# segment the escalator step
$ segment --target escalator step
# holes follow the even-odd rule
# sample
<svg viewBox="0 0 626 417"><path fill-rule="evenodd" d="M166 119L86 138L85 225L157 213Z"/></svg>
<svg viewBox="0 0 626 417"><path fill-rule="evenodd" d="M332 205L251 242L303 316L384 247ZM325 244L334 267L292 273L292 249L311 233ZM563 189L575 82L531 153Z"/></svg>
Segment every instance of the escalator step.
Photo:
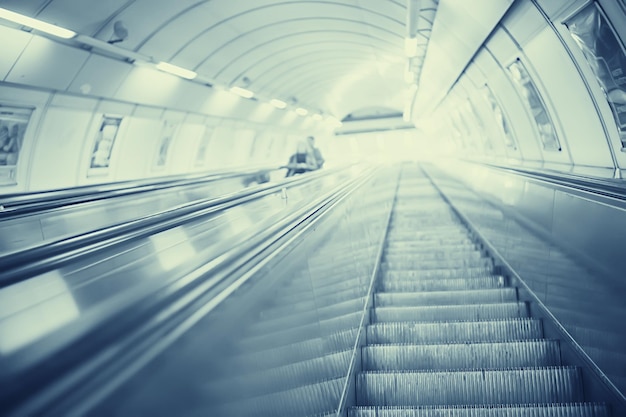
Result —
<svg viewBox="0 0 626 417"><path fill-rule="evenodd" d="M300 362L293 363L252 373L240 374L227 378L223 378L212 381L204 386L212 398L219 398L227 401L268 394L277 391L282 391L331 379L339 378L347 374L352 354L352 349L334 353Z"/></svg>
<svg viewBox="0 0 626 417"><path fill-rule="evenodd" d="M404 407L354 407L349 410L348 417L609 417L610 413L607 405L592 403L571 403L569 404L533 404L511 405L477 406L437 407L418 407L414 408Z"/></svg>
<svg viewBox="0 0 626 417"><path fill-rule="evenodd" d="M413 260L428 261L454 259L458 258L465 259L479 259L484 258L484 254L479 250L472 247L469 247L457 249L437 246L436 249L432 248L432 247L419 250L412 248L403 249L401 248L396 248L392 251L388 251L384 257L384 260L388 262L397 262L409 258Z"/></svg>
<svg viewBox="0 0 626 417"><path fill-rule="evenodd" d="M325 319L344 314L353 311L360 310L363 306L365 302L365 297L357 297L326 306L321 307L317 307L313 301L307 301L301 309L297 310L293 307L299 304L291 304L287 306L280 305L269 307L260 313L261 320L271 320L285 318L296 315L314 314L317 319Z"/></svg>
<svg viewBox="0 0 626 417"><path fill-rule="evenodd" d="M378 371L359 373L357 377L357 405L398 406L486 404L560 403L582 400L582 383L579 369L574 367L558 367L554 368L528 368L496 370L448 371L397 372Z"/></svg>
<svg viewBox="0 0 626 417"><path fill-rule="evenodd" d="M345 379L344 377L283 391L232 402L204 410L198 410L196 415L215 416L259 416L288 417L325 414L334 411L338 405Z"/></svg>
<svg viewBox="0 0 626 417"><path fill-rule="evenodd" d="M249 351L235 356L228 362L222 361L222 365L228 368L234 366L245 368L250 368L250 372L257 369L265 369L302 361L331 353L353 348L357 332L356 328L346 330L322 337L311 336L307 339L292 343L288 343L265 349L261 346L252 346Z"/></svg>
<svg viewBox="0 0 626 417"><path fill-rule="evenodd" d="M492 265L487 267L455 268L446 268L423 270L383 270L383 281L396 280L427 279L444 278L464 278L483 277L493 275L493 269Z"/></svg>
<svg viewBox="0 0 626 417"><path fill-rule="evenodd" d="M499 289L488 289L457 291L406 292L396 293L388 292L375 294L375 307L395 306L393 307L409 306L457 305L462 304L500 303L517 301L517 292L515 288L503 288Z"/></svg>
<svg viewBox="0 0 626 417"><path fill-rule="evenodd" d="M405 291L409 292L430 291L462 290L496 288L500 288L505 286L506 282L505 278L501 276L482 276L467 279L463 278L448 278L426 279L398 280L392 280L390 279L382 281L380 291L391 292L398 292Z"/></svg>
<svg viewBox="0 0 626 417"><path fill-rule="evenodd" d="M469 343L418 345L397 344L393 345L369 345L362 348L363 359L362 363L365 370L416 370L437 369L441 370L464 369L498 369L516 367L532 367L555 366L560 365L560 352L558 342L553 340L531 340L525 341L490 343Z"/></svg>
<svg viewBox="0 0 626 417"><path fill-rule="evenodd" d="M281 346L305 340L317 336L323 336L328 335L359 326L361 320L362 312L358 311L329 319L296 327L283 329L258 335L251 335L239 341L238 346L245 350L269 348Z"/></svg>
<svg viewBox="0 0 626 417"><path fill-rule="evenodd" d="M448 259L428 261L424 261L417 259L414 260L409 258L390 262L385 260L382 264L384 269L388 271L409 270L413 269L424 270L430 270L464 268L493 268L493 261L491 258L469 259Z"/></svg>
<svg viewBox="0 0 626 417"><path fill-rule="evenodd" d="M368 343L376 344L393 343L439 343L515 341L519 340L538 339L543 337L542 323L539 319L519 319L476 321L466 321L423 323L413 323L399 322L375 324L367 326L367 337Z"/></svg>
<svg viewBox="0 0 626 417"><path fill-rule="evenodd" d="M441 321L464 320L482 320L500 318L507 318L528 317L528 312L526 304L522 302L511 302L507 303L458 305L444 306L406 307L378 307L373 310L373 322L422 321Z"/></svg>

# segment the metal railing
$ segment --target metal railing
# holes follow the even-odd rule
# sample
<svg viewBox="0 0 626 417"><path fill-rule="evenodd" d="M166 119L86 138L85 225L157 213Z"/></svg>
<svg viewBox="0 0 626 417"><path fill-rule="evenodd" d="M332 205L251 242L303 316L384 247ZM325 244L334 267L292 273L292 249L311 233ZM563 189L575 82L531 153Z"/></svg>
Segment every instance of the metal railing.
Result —
<svg viewBox="0 0 626 417"><path fill-rule="evenodd" d="M225 253L173 282L140 302L126 309L117 311L84 328L72 326L60 330L40 343L36 342L9 358L0 370L0 384L6 388L0 395L0 408L22 415L37 414L43 411L55 415L81 414L117 387L168 346L191 326L214 309L217 305L248 280L252 274L280 250L303 236L306 230L367 179L367 172L358 177L342 183L317 199L301 207L270 227L256 232ZM244 203L258 196L275 191L275 186L261 190L246 192L244 196L232 196L217 204L206 203L205 212L213 212ZM184 217L187 222L201 214L197 208L188 210ZM127 231L125 238L136 237L142 230ZM289 183L294 185L313 180L303 177Z"/></svg>

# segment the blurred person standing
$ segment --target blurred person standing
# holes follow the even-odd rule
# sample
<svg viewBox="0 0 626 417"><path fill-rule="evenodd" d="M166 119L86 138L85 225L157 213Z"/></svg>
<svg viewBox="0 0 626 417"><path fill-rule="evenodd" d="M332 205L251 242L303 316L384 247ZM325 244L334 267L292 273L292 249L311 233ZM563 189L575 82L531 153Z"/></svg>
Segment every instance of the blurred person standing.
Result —
<svg viewBox="0 0 626 417"><path fill-rule="evenodd" d="M322 155L320 150L316 147L315 146L315 140L314 136L308 136L307 139L307 143L309 147L315 161L317 168L315 169L320 169L323 167L325 160Z"/></svg>

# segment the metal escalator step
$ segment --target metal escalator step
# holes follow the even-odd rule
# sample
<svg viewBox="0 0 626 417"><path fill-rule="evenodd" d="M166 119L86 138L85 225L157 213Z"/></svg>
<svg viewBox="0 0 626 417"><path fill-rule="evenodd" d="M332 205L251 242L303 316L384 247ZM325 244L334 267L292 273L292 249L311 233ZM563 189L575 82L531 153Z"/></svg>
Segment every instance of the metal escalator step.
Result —
<svg viewBox="0 0 626 417"><path fill-rule="evenodd" d="M288 344L267 349L261 348L237 355L221 361L222 368L231 374L234 368L239 369L241 373L247 373L270 368L282 366L311 359L333 353L353 348L358 328L354 328L322 337L314 337L294 343Z"/></svg>
<svg viewBox="0 0 626 417"><path fill-rule="evenodd" d="M357 378L357 405L398 406L488 404L558 403L575 402L582 399L582 383L579 369L574 367L550 367L548 368L528 368L493 370L449 371L393 372L378 371L358 373Z"/></svg>
<svg viewBox="0 0 626 417"><path fill-rule="evenodd" d="M383 270L383 281L396 280L421 279L446 278L468 278L489 276L493 275L493 266L483 267L470 267L446 268L423 270Z"/></svg>
<svg viewBox="0 0 626 417"><path fill-rule="evenodd" d="M216 416L257 416L290 417L329 413L335 411L339 402L345 379L344 377L292 389L232 402L212 407L203 411L199 410L197 415Z"/></svg>
<svg viewBox="0 0 626 417"><path fill-rule="evenodd" d="M387 243L386 248L386 255L399 255L409 253L413 253L424 254L433 250L433 244L424 242L418 244L407 241L405 242L398 242L395 244ZM479 251L481 250L479 246L472 242L466 242L468 243L441 245L437 245L436 249L440 251L461 252L461 253L468 252Z"/></svg>
<svg viewBox="0 0 626 417"><path fill-rule="evenodd" d="M352 349L302 361L251 373L244 374L213 380L203 385L203 389L212 398L218 398L228 401L268 394L341 377L347 374L352 354Z"/></svg>
<svg viewBox="0 0 626 417"><path fill-rule="evenodd" d="M405 236L400 234L394 236L395 232L390 231L386 243L386 248L391 250L397 248L412 248L410 247L421 248L428 247L432 248L434 244L437 244L446 247L450 247L460 245L464 246L467 245L475 245L476 243L468 236L467 232L463 233L459 233L453 237L445 237L441 236L437 237L431 236L433 239L426 239L427 236L422 236L424 239L416 239L415 235Z"/></svg>
<svg viewBox="0 0 626 417"><path fill-rule="evenodd" d="M296 314L284 315L268 319L262 319L250 326L248 334L263 334L297 326L307 324L316 323L320 320L330 320L336 317L348 314L362 310L366 299L362 296L361 298L350 300L318 309L313 309L309 311Z"/></svg>
<svg viewBox="0 0 626 417"><path fill-rule="evenodd" d="M372 324L367 327L367 342L373 344L396 343L420 343L424 344L441 343L513 341L532 339L539 339L543 337L542 323L539 319L519 318L518 319L473 321L458 321L427 323L411 322L399 322Z"/></svg>
<svg viewBox="0 0 626 417"><path fill-rule="evenodd" d="M580 403L558 404L546 404L495 405L483 406L467 406L445 407L430 406L418 407L353 407L349 409L348 417L610 417L610 410L605 404L591 403Z"/></svg>
<svg viewBox="0 0 626 417"><path fill-rule="evenodd" d="M482 252L472 246L467 246L460 248L447 248L443 249L439 247L425 247L421 249L409 248L398 248L386 251L384 258L386 262L397 262L409 258L422 261L431 261L453 259L461 258L462 259L480 259L485 257Z"/></svg>
<svg viewBox="0 0 626 417"><path fill-rule="evenodd" d="M430 261L424 261L417 259L410 259L400 260L392 262L387 261L383 261L382 265L385 270L409 270L413 269L422 270L465 268L493 268L493 261L491 258L469 259L446 259Z"/></svg>
<svg viewBox="0 0 626 417"><path fill-rule="evenodd" d="M343 276L339 273L338 275L334 275L329 279L322 282L317 282L313 281L308 285L303 285L285 288L285 290L279 296L288 298L299 297L300 295L312 292L319 295L328 294L357 287L358 288L369 283L370 277L365 274L355 276L355 274L351 274L350 276Z"/></svg>
<svg viewBox="0 0 626 417"><path fill-rule="evenodd" d="M505 287L507 283L504 277L495 275L490 276L486 276L470 278L447 278L423 279L401 280L383 280L380 284L380 291L387 292L398 292L445 291L453 291L479 289L500 288Z"/></svg>
<svg viewBox="0 0 626 417"><path fill-rule="evenodd" d="M395 344L391 345L369 345L362 348L364 370L430 370L482 369L498 369L516 367L532 367L555 366L561 365L558 340L529 340L524 341L490 343L492 342L420 345Z"/></svg>
<svg viewBox="0 0 626 417"><path fill-rule="evenodd" d="M477 304L513 302L518 300L516 288L509 287L507 288L486 289L455 291L436 291L414 292L382 292L375 294L375 306L380 307L395 306L393 307L410 306L456 305L463 304Z"/></svg>
<svg viewBox="0 0 626 417"><path fill-rule="evenodd" d="M287 295L282 295L280 298L280 304L286 306L290 306L294 304L298 304L304 301L313 301L318 307L330 305L340 302L364 296L367 290L367 286L352 286L351 288L343 289L339 289L334 292L325 292L319 293L312 290Z"/></svg>
<svg viewBox="0 0 626 417"><path fill-rule="evenodd" d="M509 302L507 303L480 304L441 306L409 307L377 307L373 309L373 322L421 321L441 321L464 320L481 320L501 318L507 318L528 317L528 310L526 304L522 302Z"/></svg>
<svg viewBox="0 0 626 417"><path fill-rule="evenodd" d="M332 334L358 326L361 320L362 312L358 311L329 319L303 325L291 328L281 329L277 331L269 332L259 335L257 334L248 336L238 342L237 346L244 350L270 348L289 344L319 336L323 336Z"/></svg>
<svg viewBox="0 0 626 417"><path fill-rule="evenodd" d="M429 243L433 245L439 243L444 244L451 244L471 242L468 235L467 231L457 226L450 228L437 227L429 228L425 232L413 231L424 226L418 226L403 225L405 226L390 229L388 235L388 240L389 244L397 244L397 242L403 242L403 245L412 244Z"/></svg>
<svg viewBox="0 0 626 417"><path fill-rule="evenodd" d="M269 307L260 313L261 320L269 320L285 318L288 316L308 313L314 315L318 319L325 319L344 314L362 308L365 301L364 297L357 297L322 307L317 307L313 301L308 301L304 303L300 310L292 308L300 304L291 304L287 306L280 305Z"/></svg>

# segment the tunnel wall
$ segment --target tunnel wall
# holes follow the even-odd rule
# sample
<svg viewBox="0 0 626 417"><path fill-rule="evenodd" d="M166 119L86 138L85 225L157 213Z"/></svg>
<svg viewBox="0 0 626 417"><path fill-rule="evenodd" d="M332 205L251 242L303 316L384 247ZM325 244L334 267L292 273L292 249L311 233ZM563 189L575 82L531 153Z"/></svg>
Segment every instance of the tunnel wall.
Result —
<svg viewBox="0 0 626 417"><path fill-rule="evenodd" d="M534 178L506 169L513 168L576 179L616 179L619 187L626 172L626 155L620 134L619 105L595 65L606 63L617 85L625 81L626 62L622 40L626 39L626 4L615 1L520 0L515 3L466 67L447 96L439 105L428 128L433 140L445 140L454 146L456 158L439 165L441 170L459 183L448 188L468 210L468 215L575 341L615 393L626 405L626 380L623 325L626 315L622 298L625 290L623 250L626 240L622 233L626 220L623 201ZM612 26L603 36L613 35L620 46L611 49L613 59L625 67L607 62L607 55L593 61L572 35L573 23L582 16L602 17Z"/></svg>
<svg viewBox="0 0 626 417"><path fill-rule="evenodd" d="M445 137L456 147L458 156L467 159L494 163L500 166L514 166L601 178L623 177L626 172L626 153L622 151L620 135L605 88L597 78L590 62L568 28L574 19L582 15L586 7L596 8L610 23L620 37L619 29L626 26L626 12L613 1L541 1L521 0L514 4L469 63L445 99L440 103L432 120L439 121L426 127L440 137ZM525 73L520 81L520 70ZM615 50L615 60L620 52Z"/></svg>
<svg viewBox="0 0 626 417"><path fill-rule="evenodd" d="M241 98L225 90L190 81L149 68L16 29L0 26L0 43L4 52L0 55L0 123L12 128L17 124L18 146L8 150L0 150L0 193L24 192L180 174L264 165L283 165L295 148L295 142L306 134L313 133L323 138L328 132L309 117L300 117L292 111L276 109L269 104ZM96 143L104 139L102 147Z"/></svg>
<svg viewBox="0 0 626 417"><path fill-rule="evenodd" d="M626 260L622 255L626 237L618 232L626 228L625 203L621 201L527 177L510 171L475 163L459 162L458 166L444 163L428 169L437 184L499 253L553 317L546 316L531 297L531 310L550 321L554 318L569 336L558 333L550 336L559 338L574 355L566 355L563 359L568 363L589 366L594 375L590 393L596 390L608 392L600 395L602 401L616 402L622 412L626 412L626 358L623 347L626 342L626 335L623 330L626 319L626 304L622 301L626 288L623 271L626 266ZM547 323L547 332L553 333L554 323Z"/></svg>

